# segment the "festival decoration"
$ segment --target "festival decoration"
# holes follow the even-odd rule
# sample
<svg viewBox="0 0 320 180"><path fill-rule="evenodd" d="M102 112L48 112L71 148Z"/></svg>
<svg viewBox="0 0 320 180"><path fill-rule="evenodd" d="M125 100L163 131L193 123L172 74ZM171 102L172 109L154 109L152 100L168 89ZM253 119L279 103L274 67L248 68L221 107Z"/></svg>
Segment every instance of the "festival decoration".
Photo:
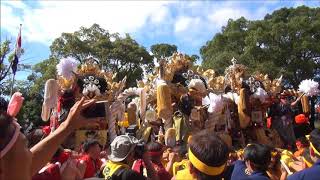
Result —
<svg viewBox="0 0 320 180"><path fill-rule="evenodd" d="M319 83L315 81L310 79L305 79L307 80L303 80L299 85L299 91L307 95L308 96L313 96L317 95L320 91L319 90Z"/></svg>
<svg viewBox="0 0 320 180"><path fill-rule="evenodd" d="M237 64L237 60L234 58L232 58L231 63L232 61L232 65L231 65L225 69L225 83L228 85L230 85L231 89L236 92L239 92L241 88L241 84L245 75L247 68L247 67L241 64Z"/></svg>
<svg viewBox="0 0 320 180"><path fill-rule="evenodd" d="M170 119L173 113L171 103L172 103L171 98L171 92L169 86L163 81L157 85L157 109L158 117L163 119L166 120Z"/></svg>
<svg viewBox="0 0 320 180"><path fill-rule="evenodd" d="M268 95L266 91L260 87L259 86L253 95L253 97L259 99L261 103L264 103L268 97Z"/></svg>
<svg viewBox="0 0 320 180"><path fill-rule="evenodd" d="M222 111L224 107L224 103L221 95L217 95L212 93L208 93L210 94L203 99L203 103L204 105L208 105L208 112L211 113L215 112L218 113Z"/></svg>
<svg viewBox="0 0 320 180"><path fill-rule="evenodd" d="M9 102L7 109L7 114L12 117L16 117L20 110L22 106L23 100L24 102L24 96L23 98L22 93L18 92L15 92L12 96Z"/></svg>
<svg viewBox="0 0 320 180"><path fill-rule="evenodd" d="M56 67L57 69L57 74L60 76L64 77L65 79L69 80L73 78L73 72L76 72L78 67L79 63L78 61L71 57L66 57L68 58L62 58L59 63L58 63Z"/></svg>
<svg viewBox="0 0 320 180"><path fill-rule="evenodd" d="M59 87L57 81L54 79L50 79L46 81L44 93L44 99L42 107L41 117L43 121L48 121L51 114L51 110L55 109L57 104L58 99Z"/></svg>

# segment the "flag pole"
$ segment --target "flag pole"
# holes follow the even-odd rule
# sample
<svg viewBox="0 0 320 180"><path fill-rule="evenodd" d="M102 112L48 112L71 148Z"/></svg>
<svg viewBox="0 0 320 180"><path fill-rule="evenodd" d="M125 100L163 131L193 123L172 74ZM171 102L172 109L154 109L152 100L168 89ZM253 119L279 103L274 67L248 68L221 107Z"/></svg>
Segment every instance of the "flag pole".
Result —
<svg viewBox="0 0 320 180"><path fill-rule="evenodd" d="M20 57L20 53L22 52L17 52L18 48L17 50L17 46L19 46L18 43L21 43L21 30L22 24L20 24L19 30L19 34L16 42L15 51L15 55L14 59L15 57L16 59L17 53L19 53L19 59ZM15 77L16 72L12 69L13 74L12 79L11 89L10 96L14 95L13 94L14 89ZM13 66L13 64L15 62L11 62ZM21 49L18 50L21 51ZM16 66L18 65L17 63ZM21 48L20 46L19 48Z"/></svg>
<svg viewBox="0 0 320 180"><path fill-rule="evenodd" d="M12 79L11 89L10 96L14 95L13 94L14 85L15 81L15 74L13 74Z"/></svg>

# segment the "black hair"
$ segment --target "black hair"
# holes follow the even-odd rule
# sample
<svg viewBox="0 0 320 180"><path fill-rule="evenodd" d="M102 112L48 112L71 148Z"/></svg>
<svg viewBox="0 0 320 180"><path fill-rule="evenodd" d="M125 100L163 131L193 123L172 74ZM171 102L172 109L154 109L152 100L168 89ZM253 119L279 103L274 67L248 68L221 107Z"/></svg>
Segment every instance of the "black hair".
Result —
<svg viewBox="0 0 320 180"><path fill-rule="evenodd" d="M228 85L224 88L224 92L225 94L229 92L232 92L232 89L230 85Z"/></svg>
<svg viewBox="0 0 320 180"><path fill-rule="evenodd" d="M96 140L86 140L88 141L84 142L83 147L84 152L87 153L89 153L87 152L91 149L90 148L98 144L101 148L101 146L100 143Z"/></svg>
<svg viewBox="0 0 320 180"><path fill-rule="evenodd" d="M6 134L7 136L7 131L10 125L12 118L13 117L11 117L7 114L8 102L2 97L0 97L0 139L5 138Z"/></svg>
<svg viewBox="0 0 320 180"><path fill-rule="evenodd" d="M190 143L190 149L195 156L202 162L209 166L212 166L217 167L221 166L227 162L229 151L229 149L226 143L218 136L213 132L212 132L207 129L205 129L193 135L193 136ZM221 179L221 175L214 176L208 175L204 173L201 172L194 167L197 178L201 180L217 179Z"/></svg>
<svg viewBox="0 0 320 180"><path fill-rule="evenodd" d="M317 151L320 151L320 129L314 129L310 134L310 139L309 139L312 144ZM320 158L320 156L317 154L314 155L318 158Z"/></svg>
<svg viewBox="0 0 320 180"><path fill-rule="evenodd" d="M61 154L62 152L63 154L64 149L61 147L59 147L55 153L50 161L52 163L53 163L57 162L59 157Z"/></svg>
<svg viewBox="0 0 320 180"><path fill-rule="evenodd" d="M271 159L271 149L269 146L262 144L251 144L245 148L244 151L244 159L246 160L250 160L251 163L253 163L255 169L262 171L266 171L270 163Z"/></svg>
<svg viewBox="0 0 320 180"><path fill-rule="evenodd" d="M68 90L64 90L63 94L61 95L62 99L62 108L70 109L75 103L75 98L73 90L69 89Z"/></svg>
<svg viewBox="0 0 320 180"><path fill-rule="evenodd" d="M183 158L186 156L187 150L187 146L185 144L181 144L181 145L176 146L172 149L176 152L177 152L180 157Z"/></svg>
<svg viewBox="0 0 320 180"><path fill-rule="evenodd" d="M306 137L305 138L304 136L299 138L295 141L300 141L303 146L305 147L309 147L309 143Z"/></svg>
<svg viewBox="0 0 320 180"><path fill-rule="evenodd" d="M146 149L149 151L157 151L155 152L160 151L161 151L163 147L163 145L158 142L152 141L150 142L146 145Z"/></svg>

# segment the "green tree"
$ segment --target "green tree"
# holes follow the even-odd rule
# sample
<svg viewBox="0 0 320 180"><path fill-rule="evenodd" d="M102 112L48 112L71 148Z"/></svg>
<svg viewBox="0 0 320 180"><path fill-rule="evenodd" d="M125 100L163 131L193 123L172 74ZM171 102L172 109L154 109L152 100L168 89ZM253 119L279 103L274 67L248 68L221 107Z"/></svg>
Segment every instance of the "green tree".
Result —
<svg viewBox="0 0 320 180"><path fill-rule="evenodd" d="M89 28L81 27L80 30L73 33L62 33L62 36L54 40L50 47L52 56L52 58L59 59L63 57L70 56L74 57L81 62L90 55L98 59L100 64L104 69L114 71L112 72L117 72L117 80L121 80L125 76L127 76L127 86L134 86L136 83L136 79L142 79L143 67L149 73L153 68L153 57L148 53L146 49L139 44L127 34L123 37L116 33L112 34L98 26L100 25L95 24Z"/></svg>
<svg viewBox="0 0 320 180"><path fill-rule="evenodd" d="M10 79L10 78L12 74L12 67L14 56L14 52L10 46L11 46L11 41L7 40L3 41L5 42L1 42L0 57L0 94L9 95L10 95L12 84L12 79ZM28 68L27 65L19 64L17 71L23 70ZM23 48L21 52L23 55L24 51Z"/></svg>
<svg viewBox="0 0 320 180"><path fill-rule="evenodd" d="M29 95L35 95L39 94L42 98L43 97L44 91L44 86L47 80L50 79L55 79L56 77L56 65L58 64L58 60L55 58L51 57L47 59L34 65L32 74L27 77L28 81L32 82L33 83L29 84L30 88L28 90Z"/></svg>
<svg viewBox="0 0 320 180"><path fill-rule="evenodd" d="M227 26L222 28L222 32L217 34L201 48L200 52L203 60L203 66L207 68L213 68L219 73L223 73L225 68L231 64L230 60L234 56L239 62L248 66L251 72L256 71L267 73L274 78L282 73L290 86L297 88L301 80L314 77L320 65L320 35L320 8L310 8L305 6L301 6L296 8L283 8L275 11L271 14L267 14L263 20L249 21L242 17L236 20L229 19Z"/></svg>
<svg viewBox="0 0 320 180"><path fill-rule="evenodd" d="M154 56L155 58L156 56L157 60L165 58L172 56L173 53L176 52L177 52L177 47L178 46L164 43L159 43L161 44L156 44L152 45L150 49Z"/></svg>
<svg viewBox="0 0 320 180"><path fill-rule="evenodd" d="M22 107L17 117L18 121L22 124L24 124L24 122L27 118L37 126L44 124L45 123L41 120L41 116L42 104L43 98L42 93L33 92L34 87L34 83L31 81L16 81L16 85L15 89L22 93L24 98L24 102ZM30 80L29 76L27 80Z"/></svg>

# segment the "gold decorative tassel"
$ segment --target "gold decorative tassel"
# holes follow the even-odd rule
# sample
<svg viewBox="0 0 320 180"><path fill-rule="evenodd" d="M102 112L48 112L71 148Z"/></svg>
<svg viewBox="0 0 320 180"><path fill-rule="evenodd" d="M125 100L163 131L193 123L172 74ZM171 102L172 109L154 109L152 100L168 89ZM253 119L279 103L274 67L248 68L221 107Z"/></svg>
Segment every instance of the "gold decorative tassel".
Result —
<svg viewBox="0 0 320 180"><path fill-rule="evenodd" d="M239 96L238 111L240 126L243 130L244 129L249 125L250 121L250 116L248 116L246 111L248 111L248 105L247 107L248 102L248 98L244 88L243 87L240 91Z"/></svg>
<svg viewBox="0 0 320 180"><path fill-rule="evenodd" d="M308 98L306 95L303 95L301 99L301 101L303 113L308 114L310 113L310 106Z"/></svg>
<svg viewBox="0 0 320 180"><path fill-rule="evenodd" d="M170 87L164 82L162 82L158 84L157 89L157 109L158 117L164 119L164 120L168 120L170 119L172 115L172 111L171 94Z"/></svg>
<svg viewBox="0 0 320 180"><path fill-rule="evenodd" d="M166 131L165 136L165 145L169 147L174 147L176 143L176 130L174 128L170 128Z"/></svg>
<svg viewBox="0 0 320 180"><path fill-rule="evenodd" d="M129 124L132 125L137 123L136 112L137 107L136 106L134 103L129 103L127 110L128 120Z"/></svg>

